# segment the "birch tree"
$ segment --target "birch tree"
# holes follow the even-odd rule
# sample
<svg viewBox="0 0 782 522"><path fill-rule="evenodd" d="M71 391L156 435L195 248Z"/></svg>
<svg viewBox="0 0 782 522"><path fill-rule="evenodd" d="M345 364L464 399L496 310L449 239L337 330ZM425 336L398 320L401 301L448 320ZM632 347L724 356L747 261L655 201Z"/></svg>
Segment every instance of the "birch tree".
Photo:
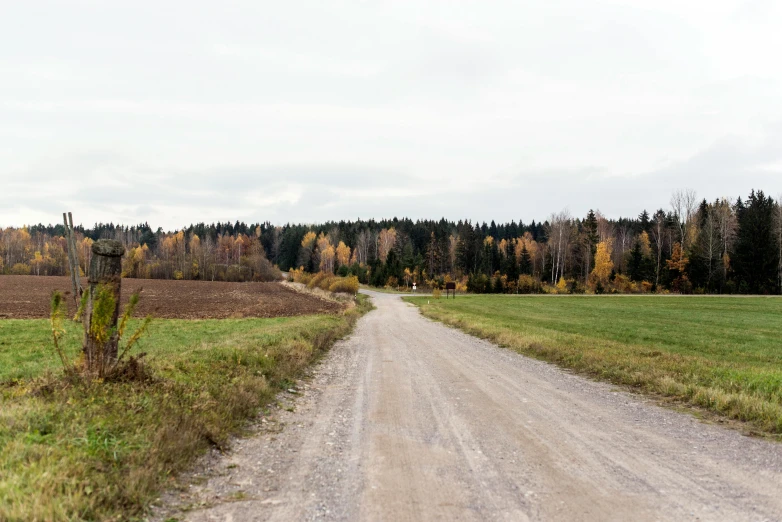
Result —
<svg viewBox="0 0 782 522"><path fill-rule="evenodd" d="M336 262L337 266L348 265L350 261L351 255L351 251L350 247L346 245L343 241L339 241L339 243L336 249Z"/></svg>
<svg viewBox="0 0 782 522"><path fill-rule="evenodd" d="M707 264L707 287L711 288L712 279L717 268L717 264L721 256L721 241L719 235L720 229L718 220L716 216L717 212L714 206L709 205L706 210L706 214L703 218L703 224L699 236L702 255Z"/></svg>
<svg viewBox="0 0 782 522"><path fill-rule="evenodd" d="M378 235L378 258L385 264L388 254L395 245L397 235L396 231L393 227L389 229L382 229Z"/></svg>
<svg viewBox="0 0 782 522"><path fill-rule="evenodd" d="M655 286L659 285L660 272L661 268L664 240L666 230L665 223L666 219L664 211L661 209L655 213L651 226L652 238L655 244L656 256L655 281Z"/></svg>
<svg viewBox="0 0 782 522"><path fill-rule="evenodd" d="M684 250L689 246L688 242L690 234L690 228L693 224L693 220L697 207L696 192L691 189L675 191L671 197L670 204L679 232L679 238L681 245Z"/></svg>
<svg viewBox="0 0 782 522"><path fill-rule="evenodd" d="M730 252L732 251L736 236L737 222L737 218L733 208L733 201L724 198L717 200L713 206L714 212L714 217L717 223L719 236L721 244L721 250L720 254L721 262L721 267L723 271L723 280L727 280L728 272L730 265Z"/></svg>
<svg viewBox="0 0 782 522"><path fill-rule="evenodd" d="M369 252L371 247L372 241L371 233L365 229L358 234L354 253L356 257L356 261L361 265L366 265L369 261Z"/></svg>
<svg viewBox="0 0 782 522"><path fill-rule="evenodd" d="M551 283L554 284L563 276L567 254L571 243L572 225L572 219L570 214L566 209L556 214L552 214L549 220L548 233L548 245L551 253L552 261L552 276Z"/></svg>

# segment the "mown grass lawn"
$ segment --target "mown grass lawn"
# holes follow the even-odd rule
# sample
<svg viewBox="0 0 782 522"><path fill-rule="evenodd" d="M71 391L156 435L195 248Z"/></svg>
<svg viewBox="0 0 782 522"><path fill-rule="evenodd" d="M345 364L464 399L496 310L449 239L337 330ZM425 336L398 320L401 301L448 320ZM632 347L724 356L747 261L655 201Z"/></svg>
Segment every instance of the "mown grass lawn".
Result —
<svg viewBox="0 0 782 522"><path fill-rule="evenodd" d="M782 434L782 298L770 297L611 296L461 296L454 300L423 298L406 298L421 308L423 314L515 350L609 381L632 386L710 410L726 417L746 422L756 430L777 435Z"/></svg>
<svg viewBox="0 0 782 522"><path fill-rule="evenodd" d="M348 333L357 316L369 305L365 304L343 315L324 315L269 319L185 320L156 320L135 353L146 352L145 360L150 378L87 383L64 378L60 362L51 346L48 320L0 320L0 520L122 520L138 518L169 477L181 470L211 445L223 445L231 434L240 431L246 421L294 379L336 339ZM67 323L66 350L74 360L80 351L81 324Z"/></svg>

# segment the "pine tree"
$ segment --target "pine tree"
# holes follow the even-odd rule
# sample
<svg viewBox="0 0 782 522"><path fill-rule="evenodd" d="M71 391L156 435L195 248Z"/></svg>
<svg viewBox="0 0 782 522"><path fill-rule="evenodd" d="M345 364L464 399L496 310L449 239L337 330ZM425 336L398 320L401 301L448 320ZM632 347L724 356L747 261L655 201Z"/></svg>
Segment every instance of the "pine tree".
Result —
<svg viewBox="0 0 782 522"><path fill-rule="evenodd" d="M649 214L645 209L638 217L638 223L640 228L639 232L649 232L651 223Z"/></svg>
<svg viewBox="0 0 782 522"><path fill-rule="evenodd" d="M738 232L733 259L734 267L739 283L739 288L743 291L762 294L777 293L777 277L778 253L773 235L773 215L775 206L772 197L766 197L762 191L753 190L746 202L737 204L738 222Z"/></svg>
<svg viewBox="0 0 782 522"><path fill-rule="evenodd" d="M515 253L515 241L508 241L507 244L504 260L503 272L507 275L508 282L517 281L520 274L519 267Z"/></svg>
<svg viewBox="0 0 782 522"><path fill-rule="evenodd" d="M640 281L644 280L643 267L643 254L640 241L636 240L630 253L628 265L628 273L631 280L640 282Z"/></svg>
<svg viewBox="0 0 782 522"><path fill-rule="evenodd" d="M590 268L594 266L595 260L595 255L597 250L597 246L599 242L598 227L598 223L594 211L590 209L586 218L583 223L583 226L586 233L586 240L590 251L587 267Z"/></svg>
<svg viewBox="0 0 782 522"><path fill-rule="evenodd" d="M520 257L519 270L521 274L526 274L528 275L532 273L532 267L531 258L525 244L523 243Z"/></svg>

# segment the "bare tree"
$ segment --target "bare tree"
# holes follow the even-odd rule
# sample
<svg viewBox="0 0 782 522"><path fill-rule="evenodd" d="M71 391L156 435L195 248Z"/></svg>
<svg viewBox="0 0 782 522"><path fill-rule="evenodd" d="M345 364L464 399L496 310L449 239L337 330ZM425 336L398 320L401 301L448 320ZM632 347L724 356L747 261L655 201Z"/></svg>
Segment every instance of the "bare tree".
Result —
<svg viewBox="0 0 782 522"><path fill-rule="evenodd" d="M707 263L708 270L707 287L711 286L712 279L717 267L717 263L721 255L721 250L722 242L719 236L720 230L720 224L717 216L718 212L714 206L709 205L703 218L703 225L699 235L701 247L701 254Z"/></svg>
<svg viewBox="0 0 782 522"><path fill-rule="evenodd" d="M733 203L731 200L722 198L714 203L714 215L718 225L719 232L719 236L721 243L721 251L720 255L722 262L723 276L723 280L727 279L727 274L730 264L729 254L732 249L736 234L737 226L737 217L733 209Z"/></svg>
<svg viewBox="0 0 782 522"><path fill-rule="evenodd" d="M555 284L563 276L567 254L570 248L572 232L572 218L568 210L564 210L559 213L552 214L549 220L548 243L552 259L552 284Z"/></svg>
<svg viewBox="0 0 782 522"><path fill-rule="evenodd" d="M599 241L602 242L612 239L614 239L615 233L615 228L613 224L598 210L596 213L597 223L598 226L597 229Z"/></svg>
<svg viewBox="0 0 782 522"><path fill-rule="evenodd" d="M624 268L625 254L632 242L633 238L633 232L630 226L626 224L618 225L616 232L616 241L613 243L617 246L614 250L615 259L614 264L618 267Z"/></svg>
<svg viewBox="0 0 782 522"><path fill-rule="evenodd" d="M662 257L666 229L665 222L666 220L664 211L660 209L654 215L651 229L653 241L655 242L656 252L656 262L655 285L659 285L659 281Z"/></svg>
<svg viewBox="0 0 782 522"><path fill-rule="evenodd" d="M342 239L340 231L337 226L333 226L329 231L327 235L330 244L337 246Z"/></svg>
<svg viewBox="0 0 782 522"><path fill-rule="evenodd" d="M215 257L216 246L214 240L208 234L202 244L202 254L204 259L202 263L204 274L208 274L209 278L214 282L216 271L216 267L217 261Z"/></svg>
<svg viewBox="0 0 782 522"><path fill-rule="evenodd" d="M690 188L685 190L676 190L671 197L670 203L673 214L679 229L679 237L683 250L688 246L689 230L693 223L693 218L697 209L696 196L696 192Z"/></svg>
<svg viewBox="0 0 782 522"><path fill-rule="evenodd" d="M358 235L355 248L356 254L356 259L359 264L366 265L369 261L369 252L372 245L372 240L371 233L366 229L361 231Z"/></svg>

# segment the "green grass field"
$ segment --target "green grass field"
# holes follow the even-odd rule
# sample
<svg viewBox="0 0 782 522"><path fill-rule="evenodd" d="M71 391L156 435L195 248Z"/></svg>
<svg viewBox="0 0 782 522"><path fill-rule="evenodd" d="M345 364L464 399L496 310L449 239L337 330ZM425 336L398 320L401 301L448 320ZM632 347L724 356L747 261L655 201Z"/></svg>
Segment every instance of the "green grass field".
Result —
<svg viewBox="0 0 782 522"><path fill-rule="evenodd" d="M294 378L337 339L349 332L356 317L370 305L365 303L345 314L268 319L187 320L156 320L136 353L144 352L151 378L85 383L64 378L61 365L51 345L48 320L0 320L0 520L101 520L138 518L166 481L211 445L221 446L281 389L289 386ZM82 331L80 324L67 324L66 350L74 359L79 352Z"/></svg>
<svg viewBox="0 0 782 522"><path fill-rule="evenodd" d="M424 315L523 353L611 382L633 386L643 391L666 396L682 403L704 408L725 417L745 422L751 430L779 436L782 432L782 299L757 297L610 296L492 296L461 296L454 300L422 298L405 298L420 307Z"/></svg>

